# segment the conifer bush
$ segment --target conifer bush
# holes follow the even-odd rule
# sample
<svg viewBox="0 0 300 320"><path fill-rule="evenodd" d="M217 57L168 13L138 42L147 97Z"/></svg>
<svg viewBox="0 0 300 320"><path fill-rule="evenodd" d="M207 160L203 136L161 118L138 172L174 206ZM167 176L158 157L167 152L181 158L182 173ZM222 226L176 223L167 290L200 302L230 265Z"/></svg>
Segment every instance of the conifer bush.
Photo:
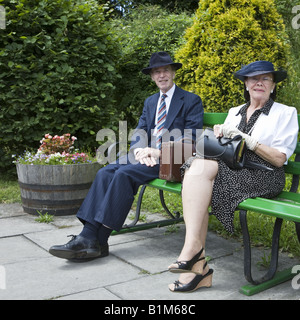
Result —
<svg viewBox="0 0 300 320"><path fill-rule="evenodd" d="M229 108L236 106L244 102L243 89L241 82L233 78L232 74L244 65L256 60L268 60L274 63L275 68L287 68L287 57L289 49L283 21L277 11L273 0L201 0L192 27L188 29L185 36L186 42L176 53L176 59L184 64L182 69L178 70L177 83L183 87L200 95L204 103L206 112L227 112Z"/></svg>

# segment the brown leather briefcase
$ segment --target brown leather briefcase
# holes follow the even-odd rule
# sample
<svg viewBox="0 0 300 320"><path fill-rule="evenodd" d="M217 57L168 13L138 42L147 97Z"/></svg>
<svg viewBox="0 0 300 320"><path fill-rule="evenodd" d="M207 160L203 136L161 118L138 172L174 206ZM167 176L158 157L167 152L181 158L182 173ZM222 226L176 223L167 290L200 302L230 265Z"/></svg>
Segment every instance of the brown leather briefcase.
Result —
<svg viewBox="0 0 300 320"><path fill-rule="evenodd" d="M162 150L160 158L160 165L159 178L169 181L176 182L181 182L180 168L186 160L195 154L195 147L194 143L190 143L181 141L171 141L167 142L162 142Z"/></svg>

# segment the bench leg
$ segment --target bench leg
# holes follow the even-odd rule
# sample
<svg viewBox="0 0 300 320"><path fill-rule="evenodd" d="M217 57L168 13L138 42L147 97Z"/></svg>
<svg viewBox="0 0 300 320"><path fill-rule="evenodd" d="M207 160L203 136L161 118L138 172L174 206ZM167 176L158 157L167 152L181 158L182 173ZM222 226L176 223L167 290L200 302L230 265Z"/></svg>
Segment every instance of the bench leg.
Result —
<svg viewBox="0 0 300 320"><path fill-rule="evenodd" d="M131 225L135 225L138 221L139 219L142 202L142 199L147 185L143 185L140 191L137 203L136 213L136 217L134 221L133 221ZM178 219L180 218L180 214L179 212L175 212L175 216L170 212L166 204L164 199L163 190L159 190L159 194L161 203L165 211L170 217L172 219Z"/></svg>
<svg viewBox="0 0 300 320"><path fill-rule="evenodd" d="M295 225L297 236L300 243L300 223L295 222Z"/></svg>
<svg viewBox="0 0 300 320"><path fill-rule="evenodd" d="M139 220L141 207L142 203L142 199L146 188L146 185L143 185L140 191L138 198L136 210L135 217L134 221L128 225L124 225L123 227L131 227L136 225Z"/></svg>
<svg viewBox="0 0 300 320"><path fill-rule="evenodd" d="M240 292L248 296L253 295L287 281L292 279L294 275L292 272L292 268L287 269L276 273L278 263L279 241L280 234L282 222L282 219L277 218L275 222L273 233L272 246L271 260L268 272L265 276L258 280L253 280L251 272L251 253L250 238L248 230L246 215L247 215L247 211L241 209L240 214L240 220L243 234L244 244L244 271L246 279L251 283L240 288Z"/></svg>
<svg viewBox="0 0 300 320"><path fill-rule="evenodd" d="M277 270L278 263L279 241L282 222L282 219L277 218L274 226L272 243L271 260L268 272L261 279L255 280L253 279L251 269L251 248L250 239L247 222L247 211L241 209L240 214L240 221L243 235L244 247L244 271L245 277L247 281L254 285L258 285L271 280L274 276Z"/></svg>
<svg viewBox="0 0 300 320"><path fill-rule="evenodd" d="M125 224L120 231L114 231L113 230L112 235L116 235L118 234L138 231L150 229L151 228L168 226L174 224L184 221L182 217L180 217L180 213L178 212L175 213L175 216L169 211L166 205L164 200L163 191L159 189L160 200L162 205L164 209L168 214L171 218L172 219L167 219L146 223L136 225L139 220L142 203L143 196L147 185L143 185L141 188L138 198L134 221L129 224Z"/></svg>
<svg viewBox="0 0 300 320"><path fill-rule="evenodd" d="M178 211L174 212L175 214L175 216L170 212L165 203L163 192L163 190L159 190L159 194L161 203L163 207L166 212L170 217L170 218L175 219L179 219L180 217L180 213Z"/></svg>
<svg viewBox="0 0 300 320"><path fill-rule="evenodd" d="M290 189L290 193L291 192L297 193L297 192L299 185L299 175L293 175L292 180L292 184ZM295 162L300 162L300 154L297 154L295 158Z"/></svg>

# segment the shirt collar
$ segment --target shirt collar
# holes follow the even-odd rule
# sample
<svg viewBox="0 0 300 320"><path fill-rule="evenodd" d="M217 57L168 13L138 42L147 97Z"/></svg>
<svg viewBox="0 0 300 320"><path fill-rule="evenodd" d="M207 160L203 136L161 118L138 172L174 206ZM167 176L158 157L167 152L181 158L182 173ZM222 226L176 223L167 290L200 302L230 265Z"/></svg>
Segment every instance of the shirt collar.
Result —
<svg viewBox="0 0 300 320"><path fill-rule="evenodd" d="M265 113L263 114L268 115L274 102L272 98L270 98L262 108L258 110L261 113ZM245 113L246 113L248 106L249 108L250 102L249 100L245 105L241 108L240 109L236 115L237 117L240 113L241 115Z"/></svg>
<svg viewBox="0 0 300 320"><path fill-rule="evenodd" d="M171 89L167 92L166 91L166 96L167 94L168 98L172 98L173 94L174 94L175 88L176 87L175 83L174 83ZM163 94L160 90L160 99Z"/></svg>

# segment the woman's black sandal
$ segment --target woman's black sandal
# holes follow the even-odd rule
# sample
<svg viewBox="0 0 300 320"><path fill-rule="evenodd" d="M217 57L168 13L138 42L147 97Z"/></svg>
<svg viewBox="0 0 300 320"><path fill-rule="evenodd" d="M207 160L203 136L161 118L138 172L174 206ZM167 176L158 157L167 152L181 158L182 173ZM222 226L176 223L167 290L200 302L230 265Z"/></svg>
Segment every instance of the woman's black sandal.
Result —
<svg viewBox="0 0 300 320"><path fill-rule="evenodd" d="M202 287L211 287L212 283L212 279L213 269L209 269L209 271L204 275L196 275L193 280L186 284L183 284L179 281L175 281L174 284L174 290L169 287L170 291L175 292L192 292Z"/></svg>
<svg viewBox="0 0 300 320"><path fill-rule="evenodd" d="M195 271L192 270L193 266L198 262L205 259L205 257L200 257L203 252L204 249L202 248L191 260L187 261L177 261L173 264L177 264L179 266L176 268L169 268L168 270L173 273L181 273L192 272L196 274L202 274L203 271L199 272ZM205 269L207 263L206 261L202 269Z"/></svg>

